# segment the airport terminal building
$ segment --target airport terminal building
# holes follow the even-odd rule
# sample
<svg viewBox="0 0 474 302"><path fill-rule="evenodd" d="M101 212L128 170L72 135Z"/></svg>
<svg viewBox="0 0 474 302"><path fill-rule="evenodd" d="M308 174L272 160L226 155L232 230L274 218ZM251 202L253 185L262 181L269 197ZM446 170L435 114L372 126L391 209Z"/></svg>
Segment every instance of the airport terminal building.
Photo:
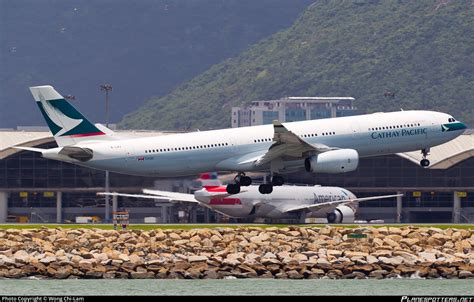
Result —
<svg viewBox="0 0 474 302"><path fill-rule="evenodd" d="M11 146L22 146L44 148L52 148L57 146L49 130L42 131L14 131L10 130L0 131L0 223L7 221L14 221L20 219L38 223L74 222L76 217L99 217L101 222L106 219L105 197L97 196L97 192L105 192L105 172L58 161L45 159L38 153L16 149ZM112 212L123 210L129 211L131 223L143 223L145 217L154 217L157 223L168 223L188 220L206 222L215 219L210 211L197 206L180 205L158 200L139 200L135 198L111 197L108 221L112 220ZM141 193L142 188L156 188L173 191L183 191L192 190L198 185L191 179L174 179L157 181L153 178L142 177L110 173L110 192ZM148 131L129 131L120 133L124 135L143 136L166 135L168 133Z"/></svg>
<svg viewBox="0 0 474 302"><path fill-rule="evenodd" d="M97 216L102 221L111 219L112 211L127 210L130 214L130 223L143 223L147 216L158 223L189 222L219 222L223 217L207 209L201 207L150 199L144 200L123 197L113 198L109 209L105 204L104 197L98 197L95 193L104 191L105 181L104 172L62 162L42 158L38 153L16 149L12 146L23 146L45 148L57 147L49 131L23 131L5 130L0 132L0 222L25 220L39 223L74 222L77 216ZM357 220L368 220L381 219L387 222L442 222L470 223L474 222L474 131L470 130L449 143L431 149L429 168L419 167L420 153L414 152L360 159L358 170L344 174L318 174L300 173L287 176L287 182L297 184L343 186L352 191L358 196L389 194L401 192L406 195L397 199L360 203ZM110 182L110 191L130 193L139 193L143 187L152 187L171 191L192 192L200 186L193 178L160 179L123 175L111 173ZM166 133L143 131L134 131L129 135L166 135ZM107 208L109 215L105 214Z"/></svg>

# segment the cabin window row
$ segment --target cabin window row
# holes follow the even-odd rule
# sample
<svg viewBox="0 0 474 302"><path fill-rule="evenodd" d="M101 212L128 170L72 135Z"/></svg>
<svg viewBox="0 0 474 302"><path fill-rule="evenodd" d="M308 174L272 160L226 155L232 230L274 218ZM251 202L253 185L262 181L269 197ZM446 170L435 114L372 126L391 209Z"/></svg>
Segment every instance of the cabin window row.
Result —
<svg viewBox="0 0 474 302"><path fill-rule="evenodd" d="M413 124L409 124L401 125L391 126L379 127L369 128L369 131L373 131L384 130L396 129L412 127L421 126L421 124L420 123L417 123Z"/></svg>
<svg viewBox="0 0 474 302"><path fill-rule="evenodd" d="M268 142L272 141L272 138L265 138L263 139L254 139L254 143L264 142ZM299 136L301 137L316 137L319 135L316 133L312 133L314 134L305 134ZM320 136L325 136L334 135L337 133L333 132L325 132L320 134L322 135Z"/></svg>
<svg viewBox="0 0 474 302"><path fill-rule="evenodd" d="M254 143L261 142L269 142L273 140L270 138L265 138L263 139L254 139Z"/></svg>
<svg viewBox="0 0 474 302"><path fill-rule="evenodd" d="M228 146L228 143L216 143L218 144L203 145L195 146L181 147L169 148L159 149L155 149L145 150L145 153L157 153L162 152L181 151L191 150L204 149L211 148Z"/></svg>
<svg viewBox="0 0 474 302"><path fill-rule="evenodd" d="M312 133L314 134L308 134L300 135L300 137L316 137L319 135L316 133ZM334 135L337 133L335 132L324 132L320 134L322 135L320 136L327 136Z"/></svg>

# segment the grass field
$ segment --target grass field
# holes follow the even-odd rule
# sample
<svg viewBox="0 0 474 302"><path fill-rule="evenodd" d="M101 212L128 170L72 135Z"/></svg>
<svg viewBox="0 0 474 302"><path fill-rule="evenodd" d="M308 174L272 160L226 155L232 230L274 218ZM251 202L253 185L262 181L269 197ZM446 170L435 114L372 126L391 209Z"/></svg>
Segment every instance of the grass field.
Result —
<svg viewBox="0 0 474 302"><path fill-rule="evenodd" d="M209 228L233 228L250 227L263 228L276 227L280 228L292 226L309 227L316 227L318 228L326 226L328 224L308 224L300 225L278 224L145 224L139 224L135 225L130 225L127 229L138 230L167 229L182 229L186 230L190 229ZM50 228L80 229L78 228L113 230L113 224L1 224L0 229L38 229L43 227ZM455 229L474 229L474 224L380 224L376 225L372 224L362 224L358 225L354 224L332 224L333 227L355 228L360 227L404 227L408 226L419 227L434 227L444 229L452 228Z"/></svg>

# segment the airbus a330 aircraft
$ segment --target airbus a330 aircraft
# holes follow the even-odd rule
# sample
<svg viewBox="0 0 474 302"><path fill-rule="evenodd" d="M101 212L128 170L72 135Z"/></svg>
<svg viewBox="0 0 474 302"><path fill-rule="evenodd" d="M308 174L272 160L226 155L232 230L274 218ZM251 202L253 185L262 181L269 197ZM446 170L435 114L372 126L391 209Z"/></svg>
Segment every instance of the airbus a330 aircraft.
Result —
<svg viewBox="0 0 474 302"><path fill-rule="evenodd" d="M271 172L271 183L259 185L259 193L270 194L275 186L281 186L284 182L283 174L304 169L309 172L320 173L337 173L353 171L357 168L360 157L364 157L418 150L422 150L423 158L420 163L424 167L429 165L427 157L430 147L447 142L462 134L466 126L448 114L431 111L406 111L383 113L286 123L275 122L271 125L267 125L197 132L142 138L123 138L99 124L92 124L51 86L37 86L30 89L58 145L57 148L47 149L19 147L21 149L39 152L46 158L69 162L92 168L127 174L161 177L194 175L206 171L233 171L237 173L234 184L227 185L227 192L233 194L239 193L242 186L250 186L252 181L244 172L257 171Z"/></svg>
<svg viewBox="0 0 474 302"><path fill-rule="evenodd" d="M165 199L171 202L181 202L198 204L230 217L237 218L295 219L303 223L305 218L327 218L328 223L353 223L359 202L397 197L403 194L358 198L348 190L339 187L303 186L283 186L275 187L272 193L267 195L261 195L258 191L258 186L251 185L234 195L227 193L225 186L207 186L191 194L144 189L143 194L103 193L97 193L101 195L114 195L138 198Z"/></svg>

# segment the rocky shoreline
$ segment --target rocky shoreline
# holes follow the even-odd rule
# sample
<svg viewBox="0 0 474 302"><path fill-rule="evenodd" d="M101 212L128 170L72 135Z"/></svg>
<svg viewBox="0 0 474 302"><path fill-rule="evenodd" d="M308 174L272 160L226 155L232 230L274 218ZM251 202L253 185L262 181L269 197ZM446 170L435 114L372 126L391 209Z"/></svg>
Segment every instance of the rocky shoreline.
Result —
<svg viewBox="0 0 474 302"><path fill-rule="evenodd" d="M141 279L146 278L169 279L272 278L291 279L315 279L319 278L348 279L413 277L430 278L474 278L474 230L406 227L362 227L354 229L328 226L322 228L302 227L275 228L226 228L181 230L121 231L94 229L50 229L22 230L14 229L0 230L0 278L46 277L55 279L76 278L124 278Z"/></svg>

